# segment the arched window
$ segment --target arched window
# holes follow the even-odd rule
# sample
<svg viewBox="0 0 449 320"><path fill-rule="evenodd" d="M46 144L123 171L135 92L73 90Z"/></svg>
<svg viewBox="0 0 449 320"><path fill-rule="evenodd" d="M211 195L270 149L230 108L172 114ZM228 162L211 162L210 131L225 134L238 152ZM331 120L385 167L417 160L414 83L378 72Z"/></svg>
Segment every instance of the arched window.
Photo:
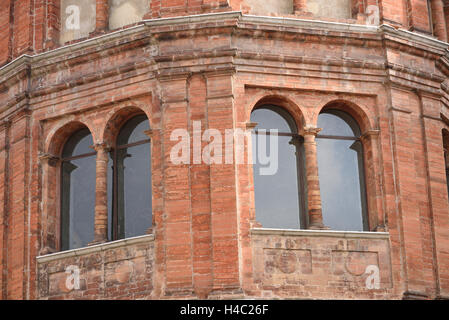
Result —
<svg viewBox="0 0 449 320"><path fill-rule="evenodd" d="M144 132L150 129L148 118L144 115L138 115L127 121L121 129L116 141L116 147L112 150L111 155L109 177L112 178L112 196L108 198L113 205L109 205L109 228L110 232L109 237L112 240L127 238L146 234L147 230L151 227L152 223L151 158L150 140Z"/></svg>
<svg viewBox="0 0 449 320"><path fill-rule="evenodd" d="M96 175L96 163L95 158L96 152L89 147L93 145L92 136L87 128L78 131L69 138L64 147L62 153L61 182L61 250L65 250L83 247L94 240L95 189Z"/></svg>
<svg viewBox="0 0 449 320"><path fill-rule="evenodd" d="M276 106L267 105L255 109L251 115L251 121L257 123L252 139L253 153L253 166L256 220L267 228L306 228L306 213L304 191L304 165L303 138L297 134L297 128L295 122L288 112ZM278 136L270 135L270 129L278 129Z"/></svg>
<svg viewBox="0 0 449 320"><path fill-rule="evenodd" d="M360 138L361 134L360 129L354 119L346 113L338 110L326 110L319 115L318 122L318 127L323 129L317 137L317 153L323 218L324 225L336 230L353 231L365 231L369 230L367 215L366 196L364 176L363 153L363 148Z"/></svg>

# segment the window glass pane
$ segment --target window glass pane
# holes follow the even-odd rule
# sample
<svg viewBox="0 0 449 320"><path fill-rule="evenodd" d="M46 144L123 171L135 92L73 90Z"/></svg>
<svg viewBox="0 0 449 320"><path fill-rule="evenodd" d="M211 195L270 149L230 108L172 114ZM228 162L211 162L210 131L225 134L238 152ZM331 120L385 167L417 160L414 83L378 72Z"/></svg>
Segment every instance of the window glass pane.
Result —
<svg viewBox="0 0 449 320"><path fill-rule="evenodd" d="M86 246L94 240L95 183L96 177L96 169L95 156L91 156L62 163L62 176L63 180L62 189L62 250L78 248Z"/></svg>
<svg viewBox="0 0 449 320"><path fill-rule="evenodd" d="M291 118L286 112L279 108L273 107L263 108L254 110L251 115L251 122L255 122L258 123L256 129L264 129L268 130L273 129L278 129L279 132L290 133L296 133L297 131L295 128L294 122Z"/></svg>
<svg viewBox="0 0 449 320"><path fill-rule="evenodd" d="M86 128L79 131L72 135L66 143L63 150L62 154L63 158L68 157L76 156L85 154L95 152L94 149L90 148L93 144L93 140L89 130Z"/></svg>
<svg viewBox="0 0 449 320"><path fill-rule="evenodd" d="M117 160L118 202L118 238L127 238L146 234L147 230L152 224L152 202L151 179L151 164L150 143L139 145L124 149L117 149Z"/></svg>
<svg viewBox="0 0 449 320"><path fill-rule="evenodd" d="M253 134L252 139L254 166L253 164L256 219L264 228L280 228L295 229L301 227L300 221L301 213L299 202L303 201L299 194L298 162L295 153L297 151L295 145L289 143L294 138L283 136L278 136L278 154L273 161L277 161L277 170L274 175L262 175L259 169L269 167L261 163L257 156L257 149L263 144L264 138L268 154L272 153L269 146L269 136Z"/></svg>
<svg viewBox="0 0 449 320"><path fill-rule="evenodd" d="M346 136L353 137L360 137L360 130L356 122L346 113L341 111L335 110L330 110L320 114L318 120L318 128L322 128L322 131L318 134L323 135Z"/></svg>
<svg viewBox="0 0 449 320"><path fill-rule="evenodd" d="M355 231L363 231L362 199L361 178L359 169L362 164L362 155L361 142L355 141L328 139L317 139L317 151L319 174L320 186L324 224L334 230Z"/></svg>
<svg viewBox="0 0 449 320"><path fill-rule="evenodd" d="M113 152L110 152L109 155L108 165L107 180L107 187L108 215L108 240L110 241L114 239L113 234L113 222L112 224L113 216L112 218L113 210L113 204L114 198L113 200L114 189L113 191L114 184L114 180L113 170L114 166L113 161Z"/></svg>
<svg viewBox="0 0 449 320"><path fill-rule="evenodd" d="M126 123L121 130L119 136L117 140L117 145L124 145L129 144L140 141L149 139L147 135L145 135L144 131L149 130L149 122L145 115L141 115L133 118Z"/></svg>

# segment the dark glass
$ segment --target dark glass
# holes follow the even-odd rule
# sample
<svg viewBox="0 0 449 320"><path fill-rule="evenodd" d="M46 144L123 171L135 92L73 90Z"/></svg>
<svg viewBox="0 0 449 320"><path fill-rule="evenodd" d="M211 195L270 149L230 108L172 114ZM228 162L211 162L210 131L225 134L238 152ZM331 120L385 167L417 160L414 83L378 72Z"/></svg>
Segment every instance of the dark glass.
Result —
<svg viewBox="0 0 449 320"><path fill-rule="evenodd" d="M448 195L449 196L449 151L449 131L448 131L445 129L444 128L442 132L443 138L443 144L444 158L444 162L446 173L446 179Z"/></svg>
<svg viewBox="0 0 449 320"><path fill-rule="evenodd" d="M321 130L320 135L342 136L353 137L360 137L360 130L358 125L352 117L346 113L342 111L338 110L330 110L320 114L318 120L318 127L323 129Z"/></svg>
<svg viewBox="0 0 449 320"><path fill-rule="evenodd" d="M90 148L93 144L93 140L89 130L86 128L78 131L71 136L66 143L63 150L62 157L67 158L81 155L96 152L91 148Z"/></svg>
<svg viewBox="0 0 449 320"><path fill-rule="evenodd" d="M113 202L114 188L113 190L114 182L114 171L113 173L114 165L114 153L112 150L109 154L108 164L107 181L107 190L108 212L108 241L112 241L114 239L113 228Z"/></svg>
<svg viewBox="0 0 449 320"><path fill-rule="evenodd" d="M272 106L264 106L253 111L251 115L251 122L256 122L257 124L256 129L266 129L264 130L276 129L280 132L288 133L292 134L297 132L296 126L293 119L291 117L286 111L278 107Z"/></svg>
<svg viewBox="0 0 449 320"><path fill-rule="evenodd" d="M86 246L94 239L95 186L96 172L95 152L89 147L93 144L92 137L87 129L83 129L74 134L67 142L63 151L63 160L61 170L61 249L65 250L78 248Z"/></svg>
<svg viewBox="0 0 449 320"><path fill-rule="evenodd" d="M366 199L364 179L363 160L363 149L361 143L356 136L361 133L354 121L346 113L332 111L332 112L319 114L318 124L322 129L326 138L320 138L321 134L317 136L317 151L323 218L324 224L334 230L353 231L362 231L368 229L366 214ZM340 136L349 137L353 139L341 139ZM332 133L337 137L329 137Z"/></svg>
<svg viewBox="0 0 449 320"><path fill-rule="evenodd" d="M140 115L133 118L126 122L126 123L122 128L119 134L117 141L117 146L120 146L130 144L141 141L148 140L148 136L144 132L150 129L148 120L145 115Z"/></svg>
<svg viewBox="0 0 449 320"><path fill-rule="evenodd" d="M152 214L151 210L152 206L151 185L151 168L149 159L151 159L149 144L142 144L132 147L118 150L117 163L118 173L118 231L119 237L127 238L146 234L147 229L152 225Z"/></svg>
<svg viewBox="0 0 449 320"><path fill-rule="evenodd" d="M152 201L151 178L151 152L149 138L143 132L150 129L148 119L143 115L134 117L124 125L117 139L117 147L114 154L114 182L115 184L112 201L115 214L111 214L113 222L112 223L115 229L112 235L114 239L119 239L137 236L146 234L147 229L152 226Z"/></svg>
<svg viewBox="0 0 449 320"><path fill-rule="evenodd" d="M253 165L256 219L263 227L270 228L286 228L294 229L305 227L304 207L303 172L303 138L295 134L295 126L294 122L285 111L279 108L269 106L264 108L256 109L251 116L251 121L258 123L255 133L252 137L253 155L254 164ZM270 136L257 131L261 129L278 129L280 135L277 136L278 150L277 156L273 160L277 160L277 169L273 175L262 175L260 169L269 166L260 162L257 156L259 148L265 144L268 155L271 153L270 146Z"/></svg>

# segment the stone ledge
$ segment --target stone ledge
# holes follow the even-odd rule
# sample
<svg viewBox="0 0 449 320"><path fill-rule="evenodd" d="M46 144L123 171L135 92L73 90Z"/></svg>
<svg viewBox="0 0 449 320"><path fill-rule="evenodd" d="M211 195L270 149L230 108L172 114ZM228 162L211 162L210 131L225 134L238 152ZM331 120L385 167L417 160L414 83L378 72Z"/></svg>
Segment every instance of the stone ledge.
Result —
<svg viewBox="0 0 449 320"><path fill-rule="evenodd" d="M232 12L202 14L196 15L145 20L141 21L141 24L130 28L122 29L103 35L85 40L48 51L33 55L25 54L19 57L5 65L0 66L0 76L3 76L9 72L14 70L23 64L27 65L34 64L40 61L45 61L51 58L66 56L82 49L97 47L102 44L110 42L114 40L120 40L140 32L144 32L148 31L148 36L152 36L151 27L174 26L182 24L205 23L218 22L232 19L236 19L236 27L239 28L239 23L250 23L262 25L271 25L285 27L294 27L300 29L312 31L331 32L329 31L348 33L348 32L357 33L381 35L383 33L391 36L393 40L397 38L423 44L429 47L439 48L443 54L447 52L448 44L437 39L401 29L398 30L388 25L372 26L325 21L300 19L281 17L276 17L245 15L238 11L230 11Z"/></svg>
<svg viewBox="0 0 449 320"><path fill-rule="evenodd" d="M38 265L39 264L67 258L73 257L77 257L98 252L106 251L107 250L126 246L136 244L154 241L154 234L149 234L151 235L147 235L124 239L90 246L81 248L64 251L41 256L36 257Z"/></svg>
<svg viewBox="0 0 449 320"><path fill-rule="evenodd" d="M329 237L338 238L361 239L389 239L389 232L369 232L347 231L321 230L306 230L284 229L255 228L250 230L251 235L261 235L284 236L311 237Z"/></svg>

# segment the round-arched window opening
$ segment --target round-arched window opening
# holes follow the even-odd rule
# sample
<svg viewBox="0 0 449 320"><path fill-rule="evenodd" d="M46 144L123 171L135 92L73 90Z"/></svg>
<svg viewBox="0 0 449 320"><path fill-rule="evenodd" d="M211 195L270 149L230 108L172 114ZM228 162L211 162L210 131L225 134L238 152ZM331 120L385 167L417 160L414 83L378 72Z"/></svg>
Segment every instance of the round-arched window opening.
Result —
<svg viewBox="0 0 449 320"><path fill-rule="evenodd" d="M109 185L108 199L109 205L109 219L108 217L109 240L115 240L138 236L146 234L148 229L152 226L152 193L151 170L151 150L150 139L145 132L150 129L149 122L145 115L138 115L127 121L122 127L117 137L115 149L114 147L110 154L111 159L108 174L108 181L113 181Z"/></svg>
<svg viewBox="0 0 449 320"><path fill-rule="evenodd" d="M251 122L257 123L252 139L252 151L256 220L265 228L282 228L293 229L306 228L307 223L305 194L303 138L297 134L297 127L295 121L288 112L279 107L271 105L264 105L254 110L251 115ZM273 134L271 130L277 130L277 134Z"/></svg>
<svg viewBox="0 0 449 320"><path fill-rule="evenodd" d="M62 153L61 178L61 250L66 250L78 248L86 246L94 240L95 191L96 168L96 164L95 160L96 152L90 148L93 144L92 135L88 129L84 128L74 133L65 144Z"/></svg>
<svg viewBox="0 0 449 320"><path fill-rule="evenodd" d="M317 144L317 155L323 219L324 224L334 230L353 231L369 231L367 213L366 194L364 172L363 147L360 138L361 134L359 126L353 118L345 112L338 110L325 110L318 116L318 127L322 129L316 140Z"/></svg>

